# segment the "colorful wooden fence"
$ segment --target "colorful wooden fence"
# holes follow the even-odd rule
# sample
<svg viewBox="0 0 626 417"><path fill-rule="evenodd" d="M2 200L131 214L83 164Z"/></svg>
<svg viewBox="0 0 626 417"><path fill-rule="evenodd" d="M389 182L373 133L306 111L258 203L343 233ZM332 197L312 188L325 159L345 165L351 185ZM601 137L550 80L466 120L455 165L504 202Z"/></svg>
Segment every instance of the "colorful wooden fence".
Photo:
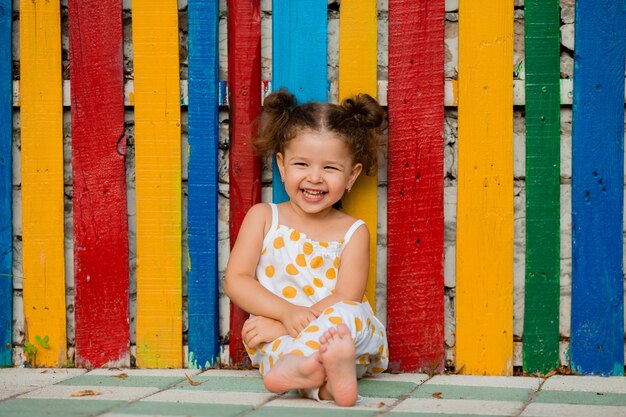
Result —
<svg viewBox="0 0 626 417"><path fill-rule="evenodd" d="M458 94L446 102L444 75L444 0L389 0L389 81L378 85L379 99L388 106L387 315L392 369L408 371L442 371L444 364L444 224L443 131L445 106L458 106L458 189L456 243L456 368L460 373L506 375L513 372L513 189L512 90L513 2L485 1L460 5ZM218 0L188 0L188 94L181 100L188 113L188 355L185 361L183 345L181 107L177 2L133 0L132 11L134 67L134 111L137 267L136 366L143 367L212 367L220 358L217 254L218 108L230 106L230 238L234 241L247 208L261 200L260 160L249 151L254 121L261 108L261 17L260 0L228 1L229 94L227 103L218 94ZM76 337L76 366L128 365L130 355L127 203L126 199L121 0L69 0ZM626 42L624 2L577 0L573 118L572 235L573 259L570 364L580 373L622 375L624 371L623 204L624 58ZM20 61L21 179L24 323L27 343L37 348L37 365L63 365L66 360L65 268L63 252L63 183L60 1L20 1ZM559 1L525 1L525 99L514 102L526 110L526 268L524 306L523 370L546 373L559 365L559 289L560 159ZM273 88L287 87L300 101L328 99L327 52L327 0L272 1ZM11 365L12 278L11 19L11 2L0 2L0 365ZM340 7L338 99L360 92L377 95L376 1L343 0ZM374 307L377 223L377 179L361 179L345 203L347 211L367 220L373 237L371 274L367 294ZM246 360L239 333L247 314L233 306L230 318L230 360L240 364ZM274 201L285 201L284 191L274 175Z"/></svg>

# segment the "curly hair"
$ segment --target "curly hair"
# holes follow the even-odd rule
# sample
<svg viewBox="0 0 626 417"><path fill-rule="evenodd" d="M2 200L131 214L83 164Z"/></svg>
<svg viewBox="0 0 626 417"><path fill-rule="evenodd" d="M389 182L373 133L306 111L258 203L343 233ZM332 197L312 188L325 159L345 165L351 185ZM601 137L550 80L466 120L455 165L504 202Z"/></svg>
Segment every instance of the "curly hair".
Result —
<svg viewBox="0 0 626 417"><path fill-rule="evenodd" d="M362 163L365 174L374 175L377 171L377 148L382 136L381 129L384 119L384 111L375 99L367 94L361 94L344 99L340 105L310 101L297 106L295 97L285 89L281 89L268 95L264 102L264 108L258 120L258 132L252 143L254 150L260 154L275 153L279 152L283 153L289 141L296 137L302 131L309 130L317 132L328 131L336 134L346 142L355 163Z"/></svg>

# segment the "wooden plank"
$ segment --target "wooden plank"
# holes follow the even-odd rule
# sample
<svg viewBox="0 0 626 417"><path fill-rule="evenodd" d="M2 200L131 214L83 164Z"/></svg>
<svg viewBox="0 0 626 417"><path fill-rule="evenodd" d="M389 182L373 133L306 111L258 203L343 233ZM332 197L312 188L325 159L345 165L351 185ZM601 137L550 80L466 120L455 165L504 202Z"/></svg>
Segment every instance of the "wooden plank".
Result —
<svg viewBox="0 0 626 417"><path fill-rule="evenodd" d="M255 136L254 123L261 110L261 33L260 0L248 0L242 1L228 0L229 52L228 72L229 76L230 96L229 118L230 122L229 184L230 196L230 237L231 249L234 244L246 213L255 204L261 202L261 160L252 152L251 141ZM248 361L248 356L244 348L241 333L242 326L248 317L247 313L231 303L230 318L229 353L232 363L240 364Z"/></svg>
<svg viewBox="0 0 626 417"><path fill-rule="evenodd" d="M189 32L188 37L189 102L188 111L189 164L188 173L188 238L189 252L188 275L188 365L192 368L205 368L217 364L220 350L219 334L218 245L218 147L219 143L218 124L218 42L219 2L215 0L189 0L188 5Z"/></svg>
<svg viewBox="0 0 626 417"><path fill-rule="evenodd" d="M124 106L121 94L123 90L123 55L122 0L69 0L68 7L72 95L72 160L73 184L75 312L76 365L87 368L130 365L130 335L128 317L128 233L124 149L118 149L118 141L124 134Z"/></svg>
<svg viewBox="0 0 626 417"><path fill-rule="evenodd" d="M136 181L137 275L137 315L136 320L137 366L152 368L182 367L182 345L181 225L181 172L179 62L178 47L178 14L176 2L171 0L134 0L132 5L133 19L132 25L133 35L135 85L135 147Z"/></svg>
<svg viewBox="0 0 626 417"><path fill-rule="evenodd" d="M285 87L295 96L298 103L302 103L313 100L323 102L328 101L327 58L327 29L328 25L326 0L272 0L272 44L273 58L272 62L273 84L274 91ZM274 160L273 165L273 202L278 203L287 201L288 197L281 182L277 166Z"/></svg>
<svg viewBox="0 0 626 417"><path fill-rule="evenodd" d="M512 371L513 337L513 181L512 99L513 3L489 0L464 4L459 10L459 39L463 40L459 45L458 180L456 278L457 287L456 308L456 370L468 374L510 375Z"/></svg>
<svg viewBox="0 0 626 417"><path fill-rule="evenodd" d="M12 147L12 61L11 57L12 45L11 27L12 23L11 0L0 0L0 7L0 366L10 366L12 362L12 302L13 292L12 277Z"/></svg>
<svg viewBox="0 0 626 417"><path fill-rule="evenodd" d="M623 255L624 131L624 91L625 31L626 17L623 1L606 1L599 3L588 0L577 0L576 5L576 41L572 145L572 304L571 359L573 369L583 374L624 375L624 313Z"/></svg>
<svg viewBox="0 0 626 417"><path fill-rule="evenodd" d="M389 111L387 242L388 250L387 313L391 363L405 371L442 371L444 362L444 304L443 245L444 230L443 215L443 195L444 57L444 41L445 2L441 0L391 0L389 4L390 21L389 34Z"/></svg>
<svg viewBox="0 0 626 417"><path fill-rule="evenodd" d="M524 371L531 373L538 372L545 374L559 366L559 315L560 293L560 107L559 98L560 56L560 16L558 0L527 0L525 4L525 33L526 145L526 256L523 349Z"/></svg>
<svg viewBox="0 0 626 417"><path fill-rule="evenodd" d="M66 363L66 324L64 258L63 130L62 115L60 0L40 1L20 0L20 25L21 133L23 261L23 294L26 340L38 348L36 363L42 366L57 366ZM43 340L47 335L49 348L35 341L38 337Z"/></svg>
<svg viewBox="0 0 626 417"><path fill-rule="evenodd" d="M377 90L377 15L376 0L345 0L341 3L340 16L339 59L339 101L356 94L364 92L376 98ZM355 217L365 221L370 232L370 260L369 275L366 290L366 296L374 311L376 311L376 259L378 219L377 200L378 176L366 176L364 172L354 185L350 193L345 194L342 201L345 212Z"/></svg>

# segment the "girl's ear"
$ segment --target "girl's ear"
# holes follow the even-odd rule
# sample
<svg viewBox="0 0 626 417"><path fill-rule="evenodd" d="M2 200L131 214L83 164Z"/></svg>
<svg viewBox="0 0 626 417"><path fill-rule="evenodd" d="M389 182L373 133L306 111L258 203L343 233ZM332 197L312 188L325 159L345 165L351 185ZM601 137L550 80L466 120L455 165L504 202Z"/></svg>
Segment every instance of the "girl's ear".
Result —
<svg viewBox="0 0 626 417"><path fill-rule="evenodd" d="M284 183L285 170L284 163L284 156L281 152L277 152L276 155L276 161L281 177L282 182Z"/></svg>
<svg viewBox="0 0 626 417"><path fill-rule="evenodd" d="M358 163L353 166L348 182L347 187L346 187L348 191L351 189L363 169L363 165L360 163Z"/></svg>

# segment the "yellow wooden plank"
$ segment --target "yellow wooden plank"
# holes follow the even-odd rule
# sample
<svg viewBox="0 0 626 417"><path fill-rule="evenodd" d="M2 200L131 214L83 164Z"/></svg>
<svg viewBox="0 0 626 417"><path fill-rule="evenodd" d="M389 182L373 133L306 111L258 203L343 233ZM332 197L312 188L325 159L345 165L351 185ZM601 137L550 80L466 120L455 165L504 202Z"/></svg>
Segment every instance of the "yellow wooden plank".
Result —
<svg viewBox="0 0 626 417"><path fill-rule="evenodd" d="M508 375L512 374L513 336L512 330L513 310L513 172L512 123L513 1L486 0L478 2L466 2L459 10L459 50L458 171L456 305L456 369L467 374Z"/></svg>
<svg viewBox="0 0 626 417"><path fill-rule="evenodd" d="M366 93L375 98L377 93L377 17L376 0L343 0L341 4L339 54L339 100L358 93ZM377 233L377 176L366 177L363 173L350 192L343 197L343 204L346 213L365 221L370 231L370 268L366 295L374 311L376 310L376 255Z"/></svg>
<svg viewBox="0 0 626 417"><path fill-rule="evenodd" d="M180 133L180 102L178 13L176 0L134 0L132 5L133 19L132 23L134 58L135 90L135 152L136 174L137 284L137 315L136 324L137 366L149 368L182 367L183 352L182 345L181 227L181 156Z"/></svg>
<svg viewBox="0 0 626 417"><path fill-rule="evenodd" d="M25 326L28 341L37 347L36 365L57 366L66 363L66 324L64 258L63 136L60 16L59 0L36 1L20 0L20 33L21 123L23 254L23 291ZM48 337L48 349L35 341L37 336L42 339Z"/></svg>

